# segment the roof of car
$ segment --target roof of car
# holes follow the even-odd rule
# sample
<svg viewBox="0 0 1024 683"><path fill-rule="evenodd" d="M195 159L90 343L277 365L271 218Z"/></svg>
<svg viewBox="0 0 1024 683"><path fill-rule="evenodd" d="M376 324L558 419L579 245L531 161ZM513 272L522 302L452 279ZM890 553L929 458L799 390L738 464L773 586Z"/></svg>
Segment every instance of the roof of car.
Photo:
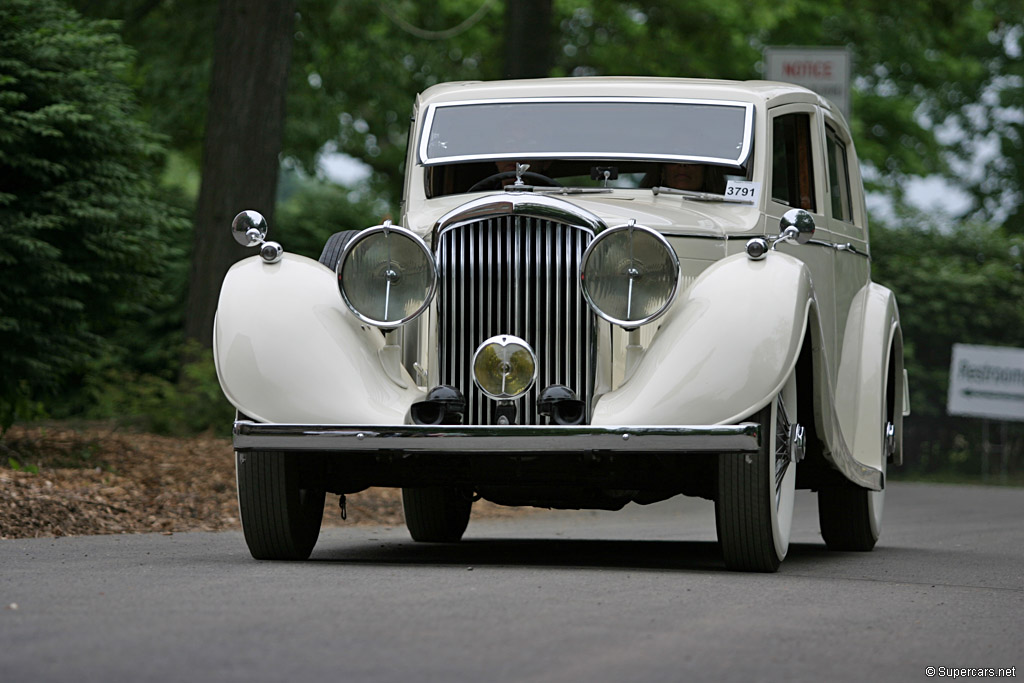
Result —
<svg viewBox="0 0 1024 683"><path fill-rule="evenodd" d="M552 78L496 81L468 81L437 84L420 94L420 105L480 99L495 99L537 97L644 97L735 100L760 103L778 100L816 102L827 106L827 102L811 91L795 84L767 81L737 81L702 79L615 76L611 77L586 77Z"/></svg>

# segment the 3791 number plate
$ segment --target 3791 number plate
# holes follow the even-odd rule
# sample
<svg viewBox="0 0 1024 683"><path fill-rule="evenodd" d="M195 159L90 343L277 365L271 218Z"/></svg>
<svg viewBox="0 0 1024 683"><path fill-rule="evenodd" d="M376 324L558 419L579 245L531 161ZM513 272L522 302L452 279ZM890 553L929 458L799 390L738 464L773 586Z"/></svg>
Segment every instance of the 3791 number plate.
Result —
<svg viewBox="0 0 1024 683"><path fill-rule="evenodd" d="M757 204L761 190L761 184L758 182L747 181L729 180L726 187L724 195L727 200L742 203Z"/></svg>

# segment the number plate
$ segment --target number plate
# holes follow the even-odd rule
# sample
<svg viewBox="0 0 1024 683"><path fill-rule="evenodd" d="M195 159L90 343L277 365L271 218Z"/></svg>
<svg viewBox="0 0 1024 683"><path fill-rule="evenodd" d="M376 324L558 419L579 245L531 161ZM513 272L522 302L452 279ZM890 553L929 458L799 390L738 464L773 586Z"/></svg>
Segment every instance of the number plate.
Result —
<svg viewBox="0 0 1024 683"><path fill-rule="evenodd" d="M761 190L761 186L760 182L729 180L724 195L727 200L742 203L757 204Z"/></svg>

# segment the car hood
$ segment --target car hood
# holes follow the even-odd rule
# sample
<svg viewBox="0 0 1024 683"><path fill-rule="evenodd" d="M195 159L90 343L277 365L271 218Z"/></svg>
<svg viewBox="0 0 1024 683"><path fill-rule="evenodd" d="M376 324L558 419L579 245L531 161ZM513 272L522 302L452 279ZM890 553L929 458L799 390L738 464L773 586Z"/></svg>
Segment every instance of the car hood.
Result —
<svg viewBox="0 0 1024 683"><path fill-rule="evenodd" d="M696 201L676 195L663 194L655 195L649 190L617 190L607 194L564 195L553 193L514 193L500 192L453 195L423 201L410 206L403 220L408 228L425 238L442 217L458 213L462 207L481 206L490 200L499 205L534 197L544 197L593 215L609 227L625 223L632 220L662 232L723 238L729 235L751 234L763 228L760 224L761 212L756 206L741 203Z"/></svg>

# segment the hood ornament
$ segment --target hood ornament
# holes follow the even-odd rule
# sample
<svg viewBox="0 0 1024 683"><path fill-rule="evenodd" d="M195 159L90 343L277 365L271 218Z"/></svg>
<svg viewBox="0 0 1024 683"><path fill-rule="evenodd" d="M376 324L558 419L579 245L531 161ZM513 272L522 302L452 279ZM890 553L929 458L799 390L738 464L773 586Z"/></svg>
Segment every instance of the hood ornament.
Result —
<svg viewBox="0 0 1024 683"><path fill-rule="evenodd" d="M525 184L522 179L523 174L530 168L530 164L526 163L521 163L517 162L515 170L516 175L516 179L513 186L522 186Z"/></svg>

